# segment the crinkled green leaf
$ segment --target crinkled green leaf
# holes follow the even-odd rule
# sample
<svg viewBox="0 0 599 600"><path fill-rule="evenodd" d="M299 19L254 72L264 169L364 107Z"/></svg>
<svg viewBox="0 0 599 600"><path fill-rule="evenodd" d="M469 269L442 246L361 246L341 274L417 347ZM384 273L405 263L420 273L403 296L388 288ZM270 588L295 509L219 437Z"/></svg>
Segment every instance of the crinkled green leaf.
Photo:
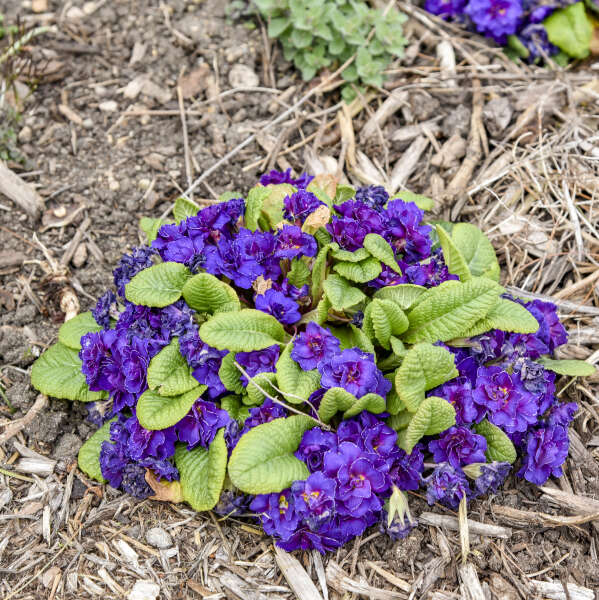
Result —
<svg viewBox="0 0 599 600"><path fill-rule="evenodd" d="M218 374L221 381L226 389L240 395L244 391L244 387L242 384L240 379L241 373L235 365L235 353L229 352L222 359Z"/></svg>
<svg viewBox="0 0 599 600"><path fill-rule="evenodd" d="M449 272L458 276L460 280L464 282L472 279L472 275L464 257L461 252L457 247L450 236L443 227L437 224L436 229L442 249L445 262L447 265Z"/></svg>
<svg viewBox="0 0 599 600"><path fill-rule="evenodd" d="M232 484L246 494L266 494L280 491L290 486L294 481L303 480L310 475L305 463L297 459L293 454L298 448L304 432L314 427L317 423L305 415L296 415L286 418L279 418L253 428L241 438L231 454L228 471Z"/></svg>
<svg viewBox="0 0 599 600"><path fill-rule="evenodd" d="M411 191L404 190L397 193L396 197L406 202L414 202L421 210L425 211L429 211L433 210L435 203L433 199L429 197L411 192Z"/></svg>
<svg viewBox="0 0 599 600"><path fill-rule="evenodd" d="M81 349L81 337L86 334L92 332L98 332L103 329L95 320L91 312L87 311L79 314L65 322L60 327L58 335L58 341L70 348L78 350Z"/></svg>
<svg viewBox="0 0 599 600"><path fill-rule="evenodd" d="M222 312L214 315L200 327L200 338L207 344L220 350L229 350L233 352L244 352L263 349L283 341L285 336L285 332L281 324L272 315L253 309L245 309L237 312Z"/></svg>
<svg viewBox="0 0 599 600"><path fill-rule="evenodd" d="M401 357L405 356L407 350L404 344L400 339L395 337L396 336L391 336L390 341L392 352L396 355Z"/></svg>
<svg viewBox="0 0 599 600"><path fill-rule="evenodd" d="M140 397L137 403L136 410L136 414L140 424L145 428L149 430L158 430L165 429L179 422L189 411L195 402L208 387L204 385L197 385L196 387L181 395L168 397L162 396L152 390L146 390Z"/></svg>
<svg viewBox="0 0 599 600"><path fill-rule="evenodd" d="M396 431L399 431L407 428L410 422L414 416L414 413L404 410L387 418L385 422L390 427Z"/></svg>
<svg viewBox="0 0 599 600"><path fill-rule="evenodd" d="M323 288L323 284L327 275L327 260L329 251L334 247L333 244L327 244L320 249L317 255L312 268L312 288L311 290L313 301L318 302L322 296Z"/></svg>
<svg viewBox="0 0 599 600"><path fill-rule="evenodd" d="M86 402L96 401L107 397L107 391L90 391L85 377L81 371L82 363L77 351L58 342L47 349L33 364L31 372L31 382L34 388L43 394L57 398Z"/></svg>
<svg viewBox="0 0 599 600"><path fill-rule="evenodd" d="M373 297L392 301L398 304L402 310L407 310L411 308L422 294L428 290L425 287L412 284L401 284L394 286L389 286L378 289L374 294Z"/></svg>
<svg viewBox="0 0 599 600"><path fill-rule="evenodd" d="M442 432L455 425L456 419L456 415L454 407L446 400L442 398L432 396L424 399L413 416L409 423L404 437L400 446L409 454L417 443L426 435L434 435Z"/></svg>
<svg viewBox="0 0 599 600"><path fill-rule="evenodd" d="M302 286L311 282L311 271L303 259L295 259L291 261L291 266L287 276L290 284L301 289Z"/></svg>
<svg viewBox="0 0 599 600"><path fill-rule="evenodd" d="M175 205L173 210L173 214L177 223L179 223L189 217L197 215L200 209L200 207L194 202L189 199L182 197L176 198Z"/></svg>
<svg viewBox="0 0 599 600"><path fill-rule="evenodd" d="M192 370L185 359L180 352L179 340L176 336L173 340L151 359L147 372L147 379L149 388L162 396L178 396L191 390L197 386L198 382L192 375Z"/></svg>
<svg viewBox="0 0 599 600"><path fill-rule="evenodd" d="M186 444L177 444L175 451L175 464L180 474L180 481L183 498L194 510L201 511L210 510L216 506L221 494L226 474L228 453L224 435L224 429L220 429L211 443L208 449L198 446L188 451Z"/></svg>
<svg viewBox="0 0 599 600"><path fill-rule="evenodd" d="M358 283L364 283L376 278L380 275L382 268L379 260L373 257L369 257L364 260L355 263L351 262L339 262L334 265L334 270L340 275L351 281Z"/></svg>
<svg viewBox="0 0 599 600"><path fill-rule="evenodd" d="M498 303L500 294L505 290L490 279L480 277L476 277L466 282L448 281L428 290L425 297L408 313L409 327L402 339L409 343L445 341L462 336L469 331L478 320L485 317L494 305Z"/></svg>
<svg viewBox="0 0 599 600"><path fill-rule="evenodd" d="M274 228L283 221L284 198L289 195L293 194L297 189L289 184L271 184L265 187L270 192L262 198L261 211L261 215L266 221L270 228Z"/></svg>
<svg viewBox="0 0 599 600"><path fill-rule="evenodd" d="M260 186L256 186L249 191L246 201L246 206L244 218L245 223L245 227L255 232L258 228L258 220L260 216L264 199L270 195L270 190L268 187Z"/></svg>
<svg viewBox="0 0 599 600"><path fill-rule="evenodd" d="M335 205L342 204L342 203L355 197L356 191L353 187L345 184L338 184L336 188L336 192L334 202Z"/></svg>
<svg viewBox="0 0 599 600"><path fill-rule="evenodd" d="M545 368L558 374L568 376L590 376L598 372L595 366L585 361L568 359L557 360L543 356L536 360L542 364Z"/></svg>
<svg viewBox="0 0 599 600"><path fill-rule="evenodd" d="M348 409L344 412L343 417L344 419L348 419L364 411L370 412L374 414L379 414L385 411L386 407L385 399L375 393L370 393L361 397Z"/></svg>
<svg viewBox="0 0 599 600"><path fill-rule="evenodd" d="M268 24L268 36L271 38L277 38L288 28L291 23L290 19L286 17L279 17L275 18L272 18Z"/></svg>
<svg viewBox="0 0 599 600"><path fill-rule="evenodd" d="M314 319L318 324L323 325L327 320L329 316L328 310L332 308L331 303L327 297L323 296L317 305Z"/></svg>
<svg viewBox="0 0 599 600"><path fill-rule="evenodd" d="M371 339L375 339L386 349L390 349L390 340L391 336L397 336L403 333L408 327L408 318L399 306L394 301L375 298L367 306L364 313L363 330Z"/></svg>
<svg viewBox="0 0 599 600"><path fill-rule="evenodd" d="M337 248L333 248L331 254L335 260L340 261L352 263L356 263L364 260L372 256L370 254L366 248L359 248L354 251L350 251L339 249L337 245Z"/></svg>
<svg viewBox="0 0 599 600"><path fill-rule="evenodd" d="M318 413L320 418L323 422L328 423L337 412L343 412L350 409L350 408L359 401L353 394L340 387L333 387L325 392L320 404Z"/></svg>
<svg viewBox="0 0 599 600"><path fill-rule="evenodd" d="M397 372L395 381L398 394L408 410L415 412L423 401L425 392L459 375L455 363L454 355L445 348L424 343L414 346L407 352Z"/></svg>
<svg viewBox="0 0 599 600"><path fill-rule="evenodd" d="M245 416L241 417L242 407L241 399L237 396L233 395L229 395L220 399L220 407L224 410L226 410L230 417L234 420L241 422L245 421Z"/></svg>
<svg viewBox="0 0 599 600"><path fill-rule="evenodd" d="M395 383L396 381L396 372L388 373L384 375L386 379L390 382L392 387L387 395L386 402L387 406L387 410L392 416L406 409L405 404L398 395Z"/></svg>
<svg viewBox="0 0 599 600"><path fill-rule="evenodd" d="M276 365L276 378L279 389L285 394L285 398L288 402L296 404L301 403L302 399L306 400L315 391L320 388L320 373L316 369L308 371L303 370L291 357L293 342L286 346Z"/></svg>
<svg viewBox="0 0 599 600"><path fill-rule="evenodd" d="M200 312L216 313L217 312L231 312L240 310L241 305L238 296L233 288L213 275L208 273L198 273L187 280L182 291L183 297L189 307Z"/></svg>
<svg viewBox="0 0 599 600"><path fill-rule="evenodd" d="M101 483L107 482L102 475L99 458L103 441L110 441L110 425L116 420L116 416L112 419L101 426L81 447L78 454L78 465L80 470L93 479Z"/></svg>
<svg viewBox="0 0 599 600"><path fill-rule="evenodd" d="M507 435L498 427L492 424L486 419L474 426L476 432L487 440L487 446L486 457L491 462L496 461L514 463L517 457L515 447Z"/></svg>
<svg viewBox="0 0 599 600"><path fill-rule="evenodd" d="M383 237L375 233L370 233L365 236L363 244L365 249L374 257L389 267L398 274L401 274L401 270L395 258L395 255L392 247Z"/></svg>
<svg viewBox="0 0 599 600"><path fill-rule="evenodd" d="M593 24L586 12L584 2L581 1L566 7L554 11L543 23L550 42L559 48L569 56L575 58L586 58L590 52L590 46L593 33Z"/></svg>
<svg viewBox="0 0 599 600"><path fill-rule="evenodd" d="M348 326L336 327L327 325L327 327L333 335L339 339L341 343L340 350L357 347L366 352L374 353L374 346L366 334L359 328L352 324Z"/></svg>
<svg viewBox="0 0 599 600"><path fill-rule="evenodd" d="M473 337L494 329L516 333L535 333L539 327L539 323L531 313L523 306L513 301L501 298L496 305L492 307L485 317L473 325L462 337Z"/></svg>
<svg viewBox="0 0 599 600"><path fill-rule="evenodd" d="M135 304L151 307L164 307L175 302L181 297L183 288L191 274L188 268L184 264L173 262L164 262L147 268L135 275L125 287L126 299Z"/></svg>
<svg viewBox="0 0 599 600"><path fill-rule="evenodd" d="M249 379L246 389L247 397L243 400L246 404L254 406L262 404L268 395L273 397L277 394L276 390L271 386L276 384L276 374L272 372L266 372L264 373L260 373Z"/></svg>
<svg viewBox="0 0 599 600"><path fill-rule="evenodd" d="M494 249L489 240L479 228L469 223L457 223L451 229L451 239L464 258L473 277L486 277L499 282L500 269ZM443 227L446 231L448 227Z"/></svg>
<svg viewBox="0 0 599 600"><path fill-rule="evenodd" d="M338 275L332 274L327 277L323 284L323 287L327 297L331 303L332 307L336 310L342 311L362 302L366 297L364 293L359 289L351 285L349 281Z"/></svg>
<svg viewBox="0 0 599 600"><path fill-rule="evenodd" d="M157 218L142 217L139 222L139 227L145 234L147 238L149 245L156 239L158 231L162 225L166 224L169 222L163 219Z"/></svg>

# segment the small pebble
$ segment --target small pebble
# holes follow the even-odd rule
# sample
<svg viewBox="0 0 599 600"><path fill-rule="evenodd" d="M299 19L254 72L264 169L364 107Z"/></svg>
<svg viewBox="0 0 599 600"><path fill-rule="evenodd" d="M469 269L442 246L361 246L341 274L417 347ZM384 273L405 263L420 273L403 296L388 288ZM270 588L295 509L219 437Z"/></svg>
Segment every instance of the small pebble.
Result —
<svg viewBox="0 0 599 600"><path fill-rule="evenodd" d="M159 585L151 581L143 580L137 580L127 596L127 600L156 600L160 592L160 588Z"/></svg>
<svg viewBox="0 0 599 600"><path fill-rule="evenodd" d="M230 70L228 79L230 84L233 88L244 87L257 87L259 84L259 79L256 73L249 67L243 64L236 64Z"/></svg>
<svg viewBox="0 0 599 600"><path fill-rule="evenodd" d="M72 259L72 263L74 267L79 268L84 265L87 259L88 252L87 247L85 243L80 243L77 247L75 251Z"/></svg>
<svg viewBox="0 0 599 600"><path fill-rule="evenodd" d="M19 142L23 143L27 143L31 141L32 139L32 131L31 127L27 126L24 126L20 131L18 135L18 138Z"/></svg>
<svg viewBox="0 0 599 600"><path fill-rule="evenodd" d="M99 105L99 109L104 112L116 112L118 109L118 105L116 101L112 100L106 100L108 101L101 102Z"/></svg>
<svg viewBox="0 0 599 600"><path fill-rule="evenodd" d="M167 548L172 546L172 538L170 534L162 528L158 527L150 528L146 533L146 541L152 546L158 548Z"/></svg>

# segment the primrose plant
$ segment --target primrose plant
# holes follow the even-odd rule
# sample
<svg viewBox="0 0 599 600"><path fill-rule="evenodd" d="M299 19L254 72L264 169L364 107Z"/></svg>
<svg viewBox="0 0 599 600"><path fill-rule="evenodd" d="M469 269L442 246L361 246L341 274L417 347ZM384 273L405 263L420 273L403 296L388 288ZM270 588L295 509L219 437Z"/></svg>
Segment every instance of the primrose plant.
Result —
<svg viewBox="0 0 599 600"><path fill-rule="evenodd" d="M243 198L228 194L221 202L201 209L185 198L176 202L173 222L142 219L150 244L125 253L114 272L115 291L108 291L92 310L62 324L57 341L33 364L32 385L45 394L89 403L89 416L100 428L81 448L78 465L90 477L141 498L184 501L197 510L214 510L223 515L254 516L283 549L333 550L375 524L395 539L407 535L416 522L409 511L407 491L422 489L430 503L439 502L454 509L462 502L497 491L515 463L515 475L538 485L561 473L569 447L568 428L578 407L555 398L555 375L586 375L595 371L587 362L554 360L553 351L567 340L553 304L511 297L498 282L500 270L492 245L476 227L467 223L426 225L423 210L432 208L432 200L406 191L391 199L383 187L352 188L326 176L293 178L290 173L272 171Z"/></svg>
<svg viewBox="0 0 599 600"><path fill-rule="evenodd" d="M564 65L570 58L586 58L591 50L594 25L593 12L596 20L599 4L596 0L579 1L573 0L552 0L548 2L544 0L424 0L424 9L444 19L455 21L492 39L497 43L505 47L509 55L514 58L520 57L530 62L541 62L550 57Z"/></svg>

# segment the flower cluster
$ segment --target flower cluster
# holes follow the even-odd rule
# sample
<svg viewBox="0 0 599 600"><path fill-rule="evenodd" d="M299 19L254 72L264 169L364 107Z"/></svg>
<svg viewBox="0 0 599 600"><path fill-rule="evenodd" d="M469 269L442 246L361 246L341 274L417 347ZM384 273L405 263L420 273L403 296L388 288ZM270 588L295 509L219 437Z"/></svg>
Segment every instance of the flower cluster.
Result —
<svg viewBox="0 0 599 600"><path fill-rule="evenodd" d="M425 0L424 9L444 19L454 20L468 28L492 39L500 45L509 45L521 56L533 62L559 53L560 49L549 41L547 30L542 22L556 11L574 4L575 0Z"/></svg>
<svg viewBox="0 0 599 600"><path fill-rule="evenodd" d="M452 270L421 208L406 196L390 197L383 187L369 186L353 190L325 178L293 177L290 171L265 174L247 199L234 198L203 208L196 215L161 225L150 244L125 254L114 272L114 288L99 299L90 316L97 324L80 338L79 358L89 393L109 398L103 404L89 404L89 418L105 432L97 460L102 476L110 485L140 498L150 497L159 485L182 486L186 500L195 495L184 487L209 472L225 486L208 506L224 515L254 515L284 549L332 550L375 525L395 539L406 536L416 524L407 505L407 492L423 489L429 502L457 508L461 500L497 492L518 456L514 474L538 485L560 473L568 452L568 427L576 415L576 404L559 402L555 395L555 374L542 361L568 340L554 305L536 300L529 302L507 296L497 282L477 276L497 298L526 316L525 334L494 329L475 335L440 337L420 345L410 316L432 296L465 285ZM263 480L247 486L231 465L263 431L271 451L283 439L294 477L280 475L268 490ZM401 371L407 355L424 346L454 362L454 375L405 391ZM414 412L430 401L454 415L432 436L425 425L418 432ZM162 285L159 275L142 286L134 284L164 266L176 273L164 285L168 299L151 295ZM210 467L190 478L182 469L209 463ZM204 480L200 496L204 503L215 486ZM421 370L422 378L435 377L436 362ZM292 422L297 424L287 432L277 426ZM198 459L185 461L188 452Z"/></svg>
<svg viewBox="0 0 599 600"><path fill-rule="evenodd" d="M265 532L276 537L280 546L288 551L315 548L323 553L342 545L354 537L363 533L366 528L381 521L385 502L394 490L418 490L423 469L423 453L417 447L408 455L396 445L398 434L375 415L363 411L359 417L343 421L335 433L317 427L305 432L295 456L307 464L310 474L306 480L293 483L291 487L275 493L256 496L249 508L259 515Z"/></svg>

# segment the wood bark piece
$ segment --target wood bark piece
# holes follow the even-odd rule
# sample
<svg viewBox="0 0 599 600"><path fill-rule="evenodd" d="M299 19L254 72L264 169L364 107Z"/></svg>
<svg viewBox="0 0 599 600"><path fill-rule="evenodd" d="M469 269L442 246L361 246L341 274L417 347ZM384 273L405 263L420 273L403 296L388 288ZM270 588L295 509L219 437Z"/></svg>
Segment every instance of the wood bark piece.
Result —
<svg viewBox="0 0 599 600"><path fill-rule="evenodd" d="M567 582L568 593L565 592L562 583L558 581L553 581L549 582L532 580L529 583L533 586L535 590L545 598L556 600L595 600L595 593L590 589Z"/></svg>
<svg viewBox="0 0 599 600"><path fill-rule="evenodd" d="M429 143L429 139L423 135L419 135L412 143L395 165L391 174L391 178L388 191L392 197L398 190L406 185L409 178L419 164L420 158Z"/></svg>
<svg viewBox="0 0 599 600"><path fill-rule="evenodd" d="M372 587L366 583L359 582L351 579L343 569L334 561L330 559L326 571L327 579L332 588L342 594L347 592L359 595L372 600L385 600L404 599L407 594Z"/></svg>
<svg viewBox="0 0 599 600"><path fill-rule="evenodd" d="M506 539L512 536L512 530L509 528L480 522L468 519L469 534L476 535L501 538ZM430 512L422 512L418 518L421 523L438 527L443 527L449 530L455 531L459 531L459 523L457 518L449 515L441 515Z"/></svg>
<svg viewBox="0 0 599 600"><path fill-rule="evenodd" d="M409 96L407 92L403 91L393 91L388 97L368 120L363 127L360 133L360 139L364 142L377 135L378 131L386 122L401 106L407 102Z"/></svg>
<svg viewBox="0 0 599 600"><path fill-rule="evenodd" d="M464 600L486 600L485 595L481 586L475 567L470 563L461 564L458 570L460 581L460 585L461 595Z"/></svg>
<svg viewBox="0 0 599 600"><path fill-rule="evenodd" d="M41 212L44 208L44 203L42 199L33 188L19 177L0 160L0 192L10 199L35 220L40 216Z"/></svg>
<svg viewBox="0 0 599 600"><path fill-rule="evenodd" d="M289 585L299 600L323 600L315 585L301 564L295 557L275 545L275 558L278 566Z"/></svg>

